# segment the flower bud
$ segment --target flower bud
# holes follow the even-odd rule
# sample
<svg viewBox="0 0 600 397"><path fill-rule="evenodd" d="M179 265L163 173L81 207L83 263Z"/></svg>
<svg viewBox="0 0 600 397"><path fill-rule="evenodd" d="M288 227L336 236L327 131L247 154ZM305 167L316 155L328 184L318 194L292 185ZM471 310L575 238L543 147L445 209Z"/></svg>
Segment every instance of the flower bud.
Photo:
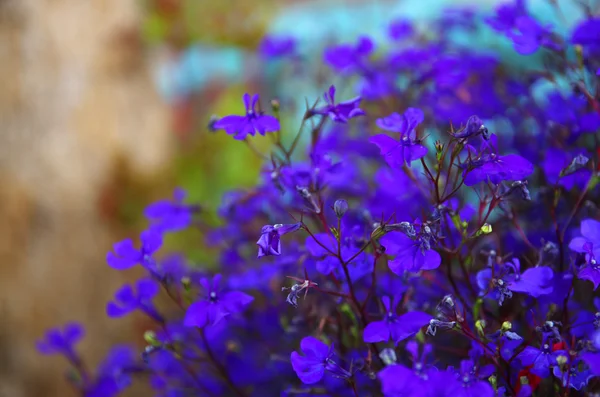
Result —
<svg viewBox="0 0 600 397"><path fill-rule="evenodd" d="M391 365L396 363L397 361L397 357L394 349L388 348L386 348L381 351L380 356L385 365Z"/></svg>
<svg viewBox="0 0 600 397"><path fill-rule="evenodd" d="M348 204L346 200L340 199L341 200L336 200L334 204L334 211L335 213L338 218L342 218L344 215L348 210Z"/></svg>
<svg viewBox="0 0 600 397"><path fill-rule="evenodd" d="M507 321L504 321L502 324L501 328L502 332L505 332L510 330L511 328L512 330L512 326L511 322Z"/></svg>
<svg viewBox="0 0 600 397"><path fill-rule="evenodd" d="M278 112L280 108L280 101L277 99L272 99L270 103L271 105L271 107L274 112Z"/></svg>

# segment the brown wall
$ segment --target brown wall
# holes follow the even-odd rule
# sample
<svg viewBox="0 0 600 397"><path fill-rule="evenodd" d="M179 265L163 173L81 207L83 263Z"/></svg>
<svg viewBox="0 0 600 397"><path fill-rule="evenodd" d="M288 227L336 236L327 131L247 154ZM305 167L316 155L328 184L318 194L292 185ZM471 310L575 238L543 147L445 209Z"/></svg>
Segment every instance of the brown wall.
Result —
<svg viewBox="0 0 600 397"><path fill-rule="evenodd" d="M149 177L163 168L171 152L172 138L169 132L168 110L154 91L148 68L149 60L136 39L135 29L139 24L138 0L0 0L0 224L0 397L39 396L66 396L61 373L66 367L61 359L39 357L34 350L34 341L43 334L44 328L71 320L86 322L89 337L81 346L85 356L95 361L104 354L109 343L127 340L131 335L131 321L105 319L103 306L126 276L108 268L104 261L106 251L118 237L97 209L102 187L109 184L117 159L126 159L124 163L137 175Z"/></svg>

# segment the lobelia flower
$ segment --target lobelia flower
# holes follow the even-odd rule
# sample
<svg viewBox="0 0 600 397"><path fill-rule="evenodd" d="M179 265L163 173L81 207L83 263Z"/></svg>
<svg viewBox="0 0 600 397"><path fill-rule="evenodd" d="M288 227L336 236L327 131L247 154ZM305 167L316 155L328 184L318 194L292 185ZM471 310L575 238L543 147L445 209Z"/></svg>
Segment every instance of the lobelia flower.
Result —
<svg viewBox="0 0 600 397"><path fill-rule="evenodd" d="M600 51L600 44L598 41L598 37L600 37L600 18L596 17L581 21L576 27L573 32L571 38L572 43L581 45L590 55L597 55Z"/></svg>
<svg viewBox="0 0 600 397"><path fill-rule="evenodd" d="M430 246L436 241L430 236L421 232L414 239L402 233L396 232L392 232L385 235L380 239L380 243L385 249L386 254L396 256L393 260L388 261L388 265L391 271L398 275L402 275L406 272L418 272L422 270L432 270L438 268L441 263L441 256Z"/></svg>
<svg viewBox="0 0 600 397"><path fill-rule="evenodd" d="M115 346L110 351L107 356L99 366L97 372L93 385L86 391L86 397L109 397L116 396L131 385L132 381L132 373L137 372L143 372L145 368L140 365L136 361L136 354L134 350L128 346Z"/></svg>
<svg viewBox="0 0 600 397"><path fill-rule="evenodd" d="M268 256L273 255L277 256L281 255L281 236L298 230L302 225L300 222L295 224L283 224L267 225L263 226L259 240L257 241L258 251L257 257L260 258L264 256Z"/></svg>
<svg viewBox="0 0 600 397"><path fill-rule="evenodd" d="M471 138L480 135L486 140L489 139L489 133L488 129L484 126L483 122L479 117L474 115L469 118L464 128L461 129L452 134L455 138Z"/></svg>
<svg viewBox="0 0 600 397"><path fill-rule="evenodd" d="M240 291L220 292L219 285L222 276L218 274L213 277L212 284L207 277L200 280L200 285L203 287L205 295L202 299L191 304L187 310L184 321L184 326L202 328L208 326L213 326L217 324L226 317L232 314L241 313L255 298Z"/></svg>
<svg viewBox="0 0 600 397"><path fill-rule="evenodd" d="M494 184L498 184L502 181L509 180L523 180L533 173L534 169L533 164L524 158L516 154L511 154L502 156L497 154L497 139L495 133L490 136L489 144L484 145L491 153L481 153L477 159L468 162L468 169L465 169L465 185L472 186L478 183L488 181Z"/></svg>
<svg viewBox="0 0 600 397"><path fill-rule="evenodd" d="M399 133L401 139L397 140L385 134L379 134L371 137L368 141L378 146L382 155L387 163L392 167L401 167L405 165L410 166L412 162L421 158L427 154L427 149L416 140L416 127L423 121L424 116L421 110L414 108L408 108L404 114L394 113L387 117L376 120L377 126L385 130Z"/></svg>
<svg viewBox="0 0 600 397"><path fill-rule="evenodd" d="M60 354L70 358L76 357L74 347L83 337L85 332L83 326L78 323L67 323L62 329L56 328L49 329L45 334L44 338L36 342L37 349L40 353L45 355Z"/></svg>
<svg viewBox="0 0 600 397"><path fill-rule="evenodd" d="M247 135L255 136L256 132L264 136L268 132L272 132L279 131L280 127L279 121L276 117L269 115L265 115L257 109L259 95L255 94L251 99L250 95L247 93L243 95L243 99L246 111L246 115L242 116L238 115L231 115L223 117L214 123L213 127L216 129L224 129L228 135L234 135L234 139L238 140L242 140L246 139Z"/></svg>
<svg viewBox="0 0 600 397"><path fill-rule="evenodd" d="M549 294L553 292L552 280L554 276L553 270L549 267L543 266L530 268L521 273L520 268L520 262L516 257L510 262L505 263L506 271L492 279L492 270L488 268L481 271L476 276L478 285L482 293L489 290L490 282L495 290L499 304L501 306L506 298L511 298L513 292L518 292L527 294L536 298L540 296Z"/></svg>
<svg viewBox="0 0 600 397"><path fill-rule="evenodd" d="M395 41L399 41L408 37L411 36L414 32L412 24L408 20L401 19L393 21L389 26L388 29L388 35L391 39Z"/></svg>
<svg viewBox="0 0 600 397"><path fill-rule="evenodd" d="M417 311L411 311L399 316L395 314L396 308L402 296L396 295L390 305L390 298L386 296L382 297L382 302L385 309L385 315L384 319L380 321L370 322L365 328L363 334L363 340L368 343L385 342L391 340L396 344L403 340L416 334L419 330L430 322L432 316L426 313Z"/></svg>
<svg viewBox="0 0 600 397"><path fill-rule="evenodd" d="M173 200L161 200L147 206L144 211L144 215L153 223L152 228L160 232L173 231L181 230L186 228L191 224L193 215L197 211L197 207L182 203L186 196L186 191L180 188L176 188L173 194Z"/></svg>
<svg viewBox="0 0 600 397"><path fill-rule="evenodd" d="M460 365L460 369L454 372L458 379L458 383L454 385L455 396L468 397L474 396L483 397L493 397L495 394L494 390L487 380L487 378L493 374L488 371L486 372L484 367L479 368L472 360L463 360Z"/></svg>
<svg viewBox="0 0 600 397"><path fill-rule="evenodd" d="M576 390L580 390L587 386L590 379L594 377L589 368L585 368L583 361L578 358L574 358L569 364L568 362L562 365L555 366L552 371L554 376L561 381L562 386L572 388Z"/></svg>
<svg viewBox="0 0 600 397"><path fill-rule="evenodd" d="M420 378L415 375L413 371L400 364L394 364L386 367L377 374L382 386L382 391L385 397L424 395L422 394L416 394L416 391L423 388L423 385Z"/></svg>
<svg viewBox="0 0 600 397"><path fill-rule="evenodd" d="M532 374L545 378L549 376L551 367L557 365L557 357L562 356L567 357L567 352L563 350L559 350L553 351L552 346L545 341L541 349L530 346L527 346L517 357L523 366L532 366L530 370Z"/></svg>
<svg viewBox="0 0 600 397"><path fill-rule="evenodd" d="M126 239L113 245L114 253L109 251L106 258L108 265L118 270L122 270L127 269L139 264L147 268L153 268L155 264L152 256L162 245L162 237L157 230L150 229L141 233L141 248L135 250L132 239Z"/></svg>
<svg viewBox="0 0 600 397"><path fill-rule="evenodd" d="M548 46L552 48L559 48L551 39L551 32L549 28L541 26L537 20L527 15L523 15L516 18L513 29L506 34L513 42L514 49L521 55L529 55L537 51L542 46Z"/></svg>
<svg viewBox="0 0 600 397"><path fill-rule="evenodd" d="M348 378L352 375L348 371L341 367L333 360L334 354L333 345L330 347L323 342L313 337L309 336L302 339L300 346L304 356L295 351L291 353L291 364L299 379L305 384L313 384L319 382L323 377L326 371L337 377L344 378Z"/></svg>
<svg viewBox="0 0 600 397"><path fill-rule="evenodd" d="M280 58L292 55L294 55L296 48L296 42L294 38L290 37L278 37L271 35L269 35L264 37L259 46L259 51L264 58L271 59Z"/></svg>
<svg viewBox="0 0 600 397"><path fill-rule="evenodd" d="M140 310L159 322L164 321L152 303L153 298L158 294L160 287L153 279L142 279L136 282L135 291L131 285L127 284L117 291L115 295L115 300L107 303L106 312L108 316L114 318L121 317L136 310Z"/></svg>
<svg viewBox="0 0 600 397"><path fill-rule="evenodd" d="M600 265L596 258L600 257L600 222L592 219L586 219L581 222L580 229L582 236L573 238L569 244L569 248L573 251L584 254L585 258L585 263L578 271L577 276L581 279L590 280L594 285L594 289L597 289L598 285L600 285Z"/></svg>
<svg viewBox="0 0 600 397"><path fill-rule="evenodd" d="M347 101L341 102L337 104L335 102L335 97L336 89L334 85L331 85L328 91L323 95L326 105L309 111L309 116L312 115L317 114L331 117L329 118L335 122L342 123L347 123L348 120L359 116L365 115L365 113L362 109L358 108L362 98L359 96Z"/></svg>
<svg viewBox="0 0 600 397"><path fill-rule="evenodd" d="M365 36L361 36L355 45L349 44L343 44L328 48L324 51L323 58L326 63L337 72L345 73L349 73L362 70L365 68L365 64L368 57L374 50L374 45L370 38Z"/></svg>

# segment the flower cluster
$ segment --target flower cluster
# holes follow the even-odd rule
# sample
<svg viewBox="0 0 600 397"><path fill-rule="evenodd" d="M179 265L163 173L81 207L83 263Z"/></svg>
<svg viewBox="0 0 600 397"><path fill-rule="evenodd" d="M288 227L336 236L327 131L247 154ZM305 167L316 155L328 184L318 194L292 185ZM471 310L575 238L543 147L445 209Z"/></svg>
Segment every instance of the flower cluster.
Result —
<svg viewBox="0 0 600 397"><path fill-rule="evenodd" d="M115 347L95 372L87 369L74 346L85 334L80 324L50 330L37 347L42 354L62 354L73 367L72 385L85 396L116 396L136 381L148 382L158 396L374 396L457 397L597 395L600 388L600 299L593 299L600 285L600 173L600 79L600 18L589 14L566 35L530 15L524 1L517 0L482 18L469 10L449 12L424 34L407 20L396 21L387 29L391 41L379 43L368 37L326 48L322 58L332 77L339 77L311 107L308 102L298 132L283 131L280 121L287 109L277 101L271 101L271 115L258 96L243 95L245 113L213 119L211 126L245 142L266 161L263 176L254 188L227 193L219 210L222 223L204 235L220 252L218 275L162 252L165 235L202 224L200 206L184 203L185 192L179 188L172 199L151 204L144 212L149 222L137 245L132 238L116 243L105 259L117 271L140 265L146 273L136 284L123 286L106 306L109 317L120 317L138 310L156 325L145 333L146 348ZM450 40L455 32L475 35L477 29L491 29L512 42L520 61L509 54L478 51ZM264 62L292 63L292 73L303 60L293 37L266 37L260 48ZM251 141L269 135L274 143L270 153L259 152ZM170 306L155 304L157 296L169 297Z"/></svg>

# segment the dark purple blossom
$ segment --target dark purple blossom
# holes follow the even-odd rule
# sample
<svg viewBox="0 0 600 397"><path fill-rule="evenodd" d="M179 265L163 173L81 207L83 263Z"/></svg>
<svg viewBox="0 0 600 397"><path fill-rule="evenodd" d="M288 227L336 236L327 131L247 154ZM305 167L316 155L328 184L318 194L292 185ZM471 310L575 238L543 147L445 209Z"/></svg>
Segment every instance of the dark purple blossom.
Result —
<svg viewBox="0 0 600 397"><path fill-rule="evenodd" d="M238 115L230 115L222 118L215 122L213 127L216 129L224 129L227 134L234 135L234 139L243 140L249 135L254 136L257 132L263 136L268 132L274 132L279 131L280 127L279 121L276 117L269 115L264 115L257 107L260 95L256 94L251 98L247 92L243 97L243 99L246 111L246 115L242 116Z"/></svg>
<svg viewBox="0 0 600 397"><path fill-rule="evenodd" d="M300 347L304 356L295 351L291 353L291 360L292 366L298 377L305 384L313 384L319 382L323 377L326 371L331 373L335 376L342 377L349 377L351 374L340 366L334 360L334 355L333 346L330 347L321 341L313 337L309 336L302 339Z"/></svg>
<svg viewBox="0 0 600 397"><path fill-rule="evenodd" d="M500 155L497 152L497 139L495 134L491 136L489 143L484 145L485 149L476 159L469 161L467 167L470 170L466 172L464 185L471 186L478 183L488 181L494 184L498 184L502 181L524 180L534 172L534 165L526 159L516 154Z"/></svg>
<svg viewBox="0 0 600 397"><path fill-rule="evenodd" d="M410 166L412 162L421 158L427 154L427 149L416 138L416 128L422 122L424 117L421 110L414 108L408 108L404 114L394 113L387 117L376 120L377 126L385 130L400 133L399 141L387 135L379 134L371 137L369 141L379 147L382 156L391 167L401 167L405 165Z"/></svg>
<svg viewBox="0 0 600 397"><path fill-rule="evenodd" d="M528 345L517 357L523 366L532 366L530 372L543 378L544 378L549 376L551 368L557 364L557 357L562 356L567 357L567 353L563 350L557 350L553 351L552 346L548 343L544 343L541 349L536 348Z"/></svg>
<svg viewBox="0 0 600 397"><path fill-rule="evenodd" d="M420 233L419 237L411 238L402 233L396 232L386 234L380 240L381 245L385 247L386 254L395 256L395 258L389 261L388 265L391 271L398 275L402 275L406 272L418 272L422 270L432 270L438 268L441 263L441 256L431 247L435 240L426 234Z"/></svg>
<svg viewBox="0 0 600 397"><path fill-rule="evenodd" d="M62 330L59 328L52 328L46 332L44 339L39 340L36 344L37 349L40 353L45 355L56 354L61 354L70 357L75 357L75 352L74 347L84 336L84 327L78 323L69 323L64 326Z"/></svg>
<svg viewBox="0 0 600 397"><path fill-rule="evenodd" d="M343 44L327 48L324 52L323 58L325 63L338 72L347 73L363 70L365 66L368 56L374 51L374 44L370 38L363 36L358 39L357 44Z"/></svg>
<svg viewBox="0 0 600 397"><path fill-rule="evenodd" d="M198 209L193 206L184 204L183 202L186 196L186 191L178 187L173 194L173 200L160 200L150 205L144 210L144 214L152 223L152 228L161 232L182 230L188 227L191 223L193 215Z"/></svg>
<svg viewBox="0 0 600 397"><path fill-rule="evenodd" d="M581 222L580 232L581 230L582 237L575 237L569 244L569 248L574 251L583 254L585 258L585 262L583 266L579 268L578 275L579 278L591 281L594 285L594 289L597 289L600 284L600 264L598 263L600 256L600 222L592 219L586 219Z"/></svg>
<svg viewBox="0 0 600 397"><path fill-rule="evenodd" d="M301 223L297 223L295 224L280 224L263 226L260 237L256 244L258 247L258 259L264 256L277 255L275 256L281 255L281 236L295 231L301 228Z"/></svg>
<svg viewBox="0 0 600 397"><path fill-rule="evenodd" d="M154 228L141 233L141 246L139 250L135 248L131 239L126 239L113 245L114 253L111 251L107 253L106 259L108 264L112 267L118 270L122 270L130 268L138 264L148 268L154 267L155 262L152 256L162 245L162 236Z"/></svg>
<svg viewBox="0 0 600 397"><path fill-rule="evenodd" d="M153 318L162 321L162 317L158 313L152 302L154 298L158 293L160 289L159 285L152 279L141 279L136 284L134 289L131 285L127 284L117 291L115 295L115 300L107 303L106 310L109 317L121 317L136 310L141 310Z"/></svg>
<svg viewBox="0 0 600 397"><path fill-rule="evenodd" d="M408 20L400 19L394 21L389 25L388 32L389 37L393 40L398 41L407 38L413 34L413 26Z"/></svg>
<svg viewBox="0 0 600 397"><path fill-rule="evenodd" d="M329 116L331 120L340 123L347 123L349 119L363 115L366 113L358 107L361 101L361 97L356 97L350 100L335 104L335 97L336 89L332 84L323 97L326 104L325 106L317 108L311 111L311 114L319 114L325 116Z"/></svg>
<svg viewBox="0 0 600 397"><path fill-rule="evenodd" d="M191 304L188 308L184 320L184 324L189 327L195 327L202 328L208 326L214 326L227 317L234 314L240 313L255 299L251 296L239 291L221 292L219 285L222 276L218 274L213 277L212 282L207 278L200 279L200 284L203 289L203 295L201 299Z"/></svg>
<svg viewBox="0 0 600 397"><path fill-rule="evenodd" d="M260 44L259 49L262 56L269 59L279 58L289 56L294 54L296 49L296 40L291 37L281 37L270 35L264 37Z"/></svg>
<svg viewBox="0 0 600 397"><path fill-rule="evenodd" d="M390 298L386 296L382 297L382 302L385 308L384 319L380 321L375 321L368 324L365 328L363 334L363 340L368 343L385 342L391 340L396 344L405 339L414 335L423 327L428 324L432 317L426 313L415 311L411 311L398 316L395 312L400 299L400 295L396 295L392 303L390 303Z"/></svg>

